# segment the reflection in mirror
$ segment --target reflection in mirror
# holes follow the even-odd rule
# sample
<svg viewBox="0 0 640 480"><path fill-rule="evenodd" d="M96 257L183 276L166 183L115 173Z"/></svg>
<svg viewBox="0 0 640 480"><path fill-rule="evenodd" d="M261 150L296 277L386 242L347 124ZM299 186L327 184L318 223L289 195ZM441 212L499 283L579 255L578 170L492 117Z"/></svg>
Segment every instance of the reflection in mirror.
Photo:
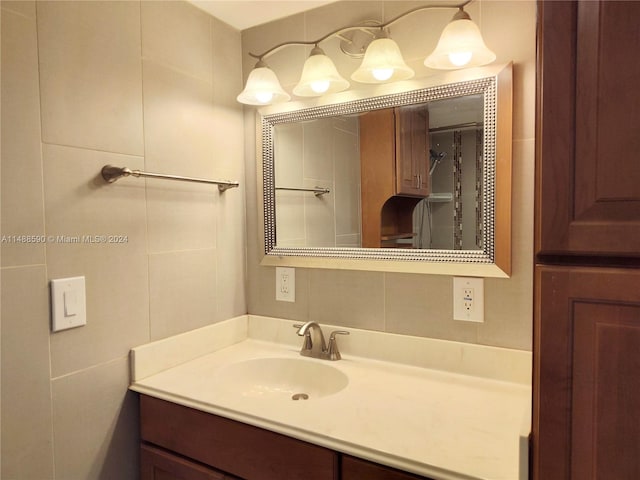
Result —
<svg viewBox="0 0 640 480"><path fill-rule="evenodd" d="M496 244L503 245L504 255L510 257L511 85L511 65L494 75L398 93L262 116L262 156L265 254L279 258L306 257L496 264ZM503 272L507 272L509 261L505 259Z"/></svg>
<svg viewBox="0 0 640 480"><path fill-rule="evenodd" d="M358 131L358 115L350 116L321 118L304 122L277 125L274 130L274 145L276 204L276 231L277 245L287 247L360 247L360 165ZM327 194L315 197L312 192L288 189L299 188L326 188Z"/></svg>
<svg viewBox="0 0 640 480"><path fill-rule="evenodd" d="M414 240L412 244L413 248L430 249L471 250L482 249L483 214L482 210L483 160L483 95L471 95L449 99L429 102L429 142L428 157L430 189L430 194L415 207L413 218Z"/></svg>
<svg viewBox="0 0 640 480"><path fill-rule="evenodd" d="M283 247L393 247L428 249L473 250L482 248L482 189L483 95L477 94L400 107L390 114L396 118L391 130L404 114L422 118L422 123L412 123L410 135L425 138L409 151L396 151L400 155L412 158L424 172L424 191L413 191L403 195L389 195L381 209L391 205L397 209L401 204L405 212L396 212L396 216L412 218L411 226L403 236L389 232L382 238L362 238L362 232L370 230L362 223L382 221L380 209L365 208L366 215L362 216L361 199L371 197L370 192L361 192L362 179L371 179L368 162L373 158L361 158L360 143L365 140L360 137L361 124L367 129L368 122L361 122L359 118L367 113L316 119L304 122L279 124L274 127L274 161L276 200L276 246ZM304 188L324 188L327 194L315 197L304 192ZM396 137L394 131L389 131L387 137L398 146L401 139ZM403 162L405 158L389 158L381 162ZM411 198L395 202L398 196ZM408 181L416 181L418 173Z"/></svg>

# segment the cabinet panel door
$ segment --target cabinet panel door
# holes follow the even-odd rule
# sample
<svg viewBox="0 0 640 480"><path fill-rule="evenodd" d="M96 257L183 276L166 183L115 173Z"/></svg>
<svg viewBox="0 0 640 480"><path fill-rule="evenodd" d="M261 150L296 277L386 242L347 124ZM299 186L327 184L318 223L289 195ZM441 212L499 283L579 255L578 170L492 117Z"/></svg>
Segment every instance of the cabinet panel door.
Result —
<svg viewBox="0 0 640 480"><path fill-rule="evenodd" d="M226 477L221 473L182 458L165 451L146 445L142 445L140 453L141 471L141 480L232 480L228 477Z"/></svg>
<svg viewBox="0 0 640 480"><path fill-rule="evenodd" d="M640 2L610 1L580 1L548 2L540 1L539 6L538 121L537 203L538 227L536 235L538 253L551 255L562 253L625 256L640 256L640 136L637 129L640 124L640 62L632 60L640 43L640 30L636 24L640 14Z"/></svg>
<svg viewBox="0 0 640 480"><path fill-rule="evenodd" d="M396 194L423 197L428 196L430 190L429 179L429 140L428 133L429 127L428 110L422 106L406 107L395 108L395 120L396 150L395 154L396 182Z"/></svg>
<svg viewBox="0 0 640 480"><path fill-rule="evenodd" d="M534 479L623 479L640 478L640 352L640 271L602 268L537 267L534 361L534 420L533 424L534 446Z"/></svg>
<svg viewBox="0 0 640 480"><path fill-rule="evenodd" d="M415 475L353 457L343 455L341 471L342 473L341 480L429 480L428 478Z"/></svg>

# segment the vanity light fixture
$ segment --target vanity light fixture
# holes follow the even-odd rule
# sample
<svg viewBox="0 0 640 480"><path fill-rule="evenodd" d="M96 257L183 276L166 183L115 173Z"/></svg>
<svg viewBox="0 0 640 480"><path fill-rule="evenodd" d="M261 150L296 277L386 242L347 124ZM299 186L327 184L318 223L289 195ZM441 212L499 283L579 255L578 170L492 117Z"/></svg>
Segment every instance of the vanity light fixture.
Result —
<svg viewBox="0 0 640 480"><path fill-rule="evenodd" d="M253 105L268 105L288 101L291 97L281 86L275 74L262 59L259 59L248 77L246 85L244 89L237 97L237 101L244 104Z"/></svg>
<svg viewBox="0 0 640 480"><path fill-rule="evenodd" d="M487 48L482 38L479 28L471 19L467 12L461 7L443 31L435 49L424 61L425 66L435 69L455 69L463 67L474 67L489 64L496 59L496 54Z"/></svg>
<svg viewBox="0 0 640 480"><path fill-rule="evenodd" d="M323 94L339 92L347 89L351 85L338 72L333 62L316 43L305 63L303 69L300 81L293 90L294 95L307 97L312 96L318 96Z"/></svg>
<svg viewBox="0 0 640 480"><path fill-rule="evenodd" d="M384 83L409 79L414 76L414 71L405 63L397 43L384 34L384 30L381 30L381 36L373 40L369 45L366 50L364 58L359 68L352 74L351 78L357 82L366 83Z"/></svg>
<svg viewBox="0 0 640 480"><path fill-rule="evenodd" d="M455 69L485 65L494 61L496 56L484 43L478 27L471 20L469 14L463 8L473 0L467 0L455 5L432 4L414 8L397 16L388 22L372 25L370 21L357 25L343 27L313 41L293 41L281 43L258 55L248 53L258 61L248 78L245 89L236 99L241 103L258 106L287 101L291 98L282 88L275 74L264 62L264 58L285 47L293 45L314 46L305 63L300 80L293 90L294 96L309 97L339 92L348 89L349 83L338 72L333 62L318 45L331 37L338 37L347 42L352 42L344 34L348 32L364 33L372 37L370 43L363 45L364 57L361 65L351 76L352 80L362 83L386 83L409 79L414 76L414 71L405 63L397 43L390 38L387 29L390 25L405 17L418 11L429 9L458 9L450 23L446 26L434 51L424 61L425 66L435 69ZM353 55L353 52L348 52L343 48L344 53Z"/></svg>

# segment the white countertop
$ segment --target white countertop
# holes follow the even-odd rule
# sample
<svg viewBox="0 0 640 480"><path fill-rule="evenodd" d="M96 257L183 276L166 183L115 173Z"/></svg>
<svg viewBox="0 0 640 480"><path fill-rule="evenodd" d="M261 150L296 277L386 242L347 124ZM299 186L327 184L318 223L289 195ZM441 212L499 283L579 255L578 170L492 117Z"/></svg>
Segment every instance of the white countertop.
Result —
<svg viewBox="0 0 640 480"><path fill-rule="evenodd" d="M456 479L513 480L525 479L527 475L527 439L530 423L530 380L531 354L526 352L351 329L351 336L338 338L343 359L336 362L308 359L337 368L348 377L348 386L333 395L301 401L245 396L224 389L215 378L224 366L255 358L299 358L300 339L289 321L262 317L244 316L140 347L132 351L132 390L267 429L369 460L440 480ZM366 358L363 354L374 355L378 350L381 359ZM324 327L325 335L332 329ZM425 363L435 364L431 369Z"/></svg>

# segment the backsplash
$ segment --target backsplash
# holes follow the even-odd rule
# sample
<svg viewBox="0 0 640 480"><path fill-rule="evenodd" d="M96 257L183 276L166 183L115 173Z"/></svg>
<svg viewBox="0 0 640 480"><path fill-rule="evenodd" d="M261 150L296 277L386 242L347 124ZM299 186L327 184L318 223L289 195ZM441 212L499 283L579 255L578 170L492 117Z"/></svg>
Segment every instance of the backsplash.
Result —
<svg viewBox="0 0 640 480"><path fill-rule="evenodd" d="M254 108L245 109L248 239L249 313L375 330L526 350L531 350L532 334L534 137L535 99L535 38L536 6L534 1L477 1L465 8L480 28L486 43L497 55L497 63L514 62L513 211L513 270L511 279L485 279L485 324L473 324L453 321L452 277L355 271L296 269L296 303L276 302L274 268L259 266L263 248L259 243L256 178ZM255 62L247 52L260 53L283 41L315 39L342 26L368 20L386 21L424 2L398 1L377 2L341 1L314 10L242 31L243 71L246 79ZM408 65L416 71L416 77L436 73L423 66L424 57L435 47L439 34L452 15L450 10L429 10L407 17L391 27L391 36L399 44ZM291 47L276 52L266 60L289 93L297 82L310 47ZM322 47L334 61L341 75L348 79L360 61L339 52L339 38L323 42Z"/></svg>

